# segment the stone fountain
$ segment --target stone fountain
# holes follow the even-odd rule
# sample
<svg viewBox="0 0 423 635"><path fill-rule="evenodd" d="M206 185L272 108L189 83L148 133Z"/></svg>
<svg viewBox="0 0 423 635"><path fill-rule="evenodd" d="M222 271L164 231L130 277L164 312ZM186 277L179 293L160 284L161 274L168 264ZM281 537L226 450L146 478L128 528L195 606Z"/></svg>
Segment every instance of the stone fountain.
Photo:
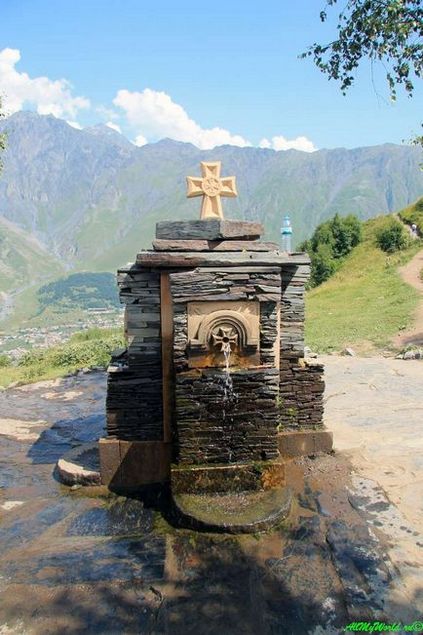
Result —
<svg viewBox="0 0 423 635"><path fill-rule="evenodd" d="M134 264L118 271L120 297L125 306L126 349L116 352L109 367L107 401L107 437L100 440L101 482L117 491L136 491L150 484L169 484L173 502L181 518L199 527L229 531L255 531L269 527L289 513L290 495L285 485L284 462L291 457L331 450L332 438L322 425L323 367L314 360L304 360L304 288L311 267L306 253L281 253L277 244L259 241L264 229L259 223L224 220L220 197L237 195L234 177L220 177L220 162L203 162L201 177L187 177L188 197L202 196L201 220L194 221L159 221L152 249L139 253Z"/></svg>

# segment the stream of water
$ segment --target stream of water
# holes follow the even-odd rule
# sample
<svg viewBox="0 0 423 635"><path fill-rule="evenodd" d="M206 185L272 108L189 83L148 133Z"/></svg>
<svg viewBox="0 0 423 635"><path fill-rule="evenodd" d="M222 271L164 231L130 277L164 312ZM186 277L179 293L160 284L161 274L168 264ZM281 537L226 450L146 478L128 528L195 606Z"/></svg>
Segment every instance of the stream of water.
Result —
<svg viewBox="0 0 423 635"><path fill-rule="evenodd" d="M232 377L230 372L231 354L231 346L229 341L222 344L222 349L224 356L225 364L223 382L223 406L222 415L225 426L225 436L227 436L228 459L230 463L233 457L232 446L232 438L233 418L230 414L227 416L226 406L232 406L236 396L234 390Z"/></svg>
<svg viewBox="0 0 423 635"><path fill-rule="evenodd" d="M224 402L228 402L233 398L234 394L232 376L231 378L230 369L231 347L229 342L222 345L225 362L224 390Z"/></svg>

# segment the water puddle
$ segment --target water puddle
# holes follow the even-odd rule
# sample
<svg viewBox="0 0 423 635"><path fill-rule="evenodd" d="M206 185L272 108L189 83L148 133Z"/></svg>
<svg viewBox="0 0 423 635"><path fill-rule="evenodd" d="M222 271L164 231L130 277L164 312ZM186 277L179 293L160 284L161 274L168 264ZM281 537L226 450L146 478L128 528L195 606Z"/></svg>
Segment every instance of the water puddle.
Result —
<svg viewBox="0 0 423 635"><path fill-rule="evenodd" d="M153 512L144 508L144 506L140 501L128 499L112 501L109 506L91 509L78 516L72 521L67 530L67 536L103 536L142 535L151 532L153 525Z"/></svg>

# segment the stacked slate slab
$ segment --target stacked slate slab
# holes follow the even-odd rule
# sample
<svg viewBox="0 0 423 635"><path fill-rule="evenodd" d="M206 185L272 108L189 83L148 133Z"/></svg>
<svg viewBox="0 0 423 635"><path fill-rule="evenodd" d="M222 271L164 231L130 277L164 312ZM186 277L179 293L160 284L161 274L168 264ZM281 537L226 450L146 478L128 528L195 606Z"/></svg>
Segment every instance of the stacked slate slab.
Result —
<svg viewBox="0 0 423 635"><path fill-rule="evenodd" d="M125 334L128 348L115 354L109 369L107 399L107 437L100 445L106 484L118 483L125 473L125 486L135 486L170 479L170 461L175 468L240 465L279 459L289 433L290 455L301 454L301 450L295 451L295 434L299 432L318 434L323 428L323 366L304 359L304 291L310 272L309 257L302 253L288 254L280 251L277 244L259 241L264 229L259 223L213 220L194 221L157 223L153 249L139 252L134 264L118 271L118 283L121 302L125 303ZM225 308L248 312L249 306L258 307L259 331L255 351L240 351L230 372L234 392L228 397L225 391L225 370L212 354L194 355L189 335L189 319L197 303L209 303L211 313L224 314ZM132 476L123 467L123 443L133 441L132 464L145 461L146 452L162 452L159 471L155 474L153 465L147 478L145 468ZM209 470L206 487L211 488ZM167 459L169 470L162 468Z"/></svg>
<svg viewBox="0 0 423 635"><path fill-rule="evenodd" d="M113 360L109 370L106 404L107 416L107 431L109 435L123 440L144 441L154 440L160 442L163 438L162 411L162 364L161 341L160 286L160 274L147 268L134 266L118 270L117 277L120 299L125 305L125 337L128 345L124 356L119 352L118 360Z"/></svg>
<svg viewBox="0 0 423 635"><path fill-rule="evenodd" d="M169 278L173 304L174 326L175 414L177 441L175 445L175 459L182 464L221 463L251 460L256 461L278 457L277 429L279 414L278 408L279 374L276 362L276 349L278 345L278 306L280 301L281 281L280 271L273 267L253 267L206 268L201 266L194 270L170 273ZM246 367L231 369L234 397L224 400L225 373L221 369L203 368L199 374L195 360L191 361L187 324L189 302L200 301L210 303L210 311L214 308L216 302L225 302L229 309L233 302L259 302L260 308L260 359L255 358L251 364L247 358Z"/></svg>

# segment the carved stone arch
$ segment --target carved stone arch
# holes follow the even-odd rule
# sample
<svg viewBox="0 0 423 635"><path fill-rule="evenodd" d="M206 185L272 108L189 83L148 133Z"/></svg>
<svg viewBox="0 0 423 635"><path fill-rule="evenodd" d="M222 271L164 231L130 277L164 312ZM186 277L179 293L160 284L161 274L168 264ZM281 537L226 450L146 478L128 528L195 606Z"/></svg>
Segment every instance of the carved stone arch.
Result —
<svg viewBox="0 0 423 635"><path fill-rule="evenodd" d="M259 344L258 335L252 328L250 323L247 317L238 311L226 310L219 310L212 312L203 318L199 326L195 338L191 339L190 345L193 350L197 350L205 352L212 348L216 333L221 329L230 329L236 336L236 348L240 351L251 352L256 350Z"/></svg>

